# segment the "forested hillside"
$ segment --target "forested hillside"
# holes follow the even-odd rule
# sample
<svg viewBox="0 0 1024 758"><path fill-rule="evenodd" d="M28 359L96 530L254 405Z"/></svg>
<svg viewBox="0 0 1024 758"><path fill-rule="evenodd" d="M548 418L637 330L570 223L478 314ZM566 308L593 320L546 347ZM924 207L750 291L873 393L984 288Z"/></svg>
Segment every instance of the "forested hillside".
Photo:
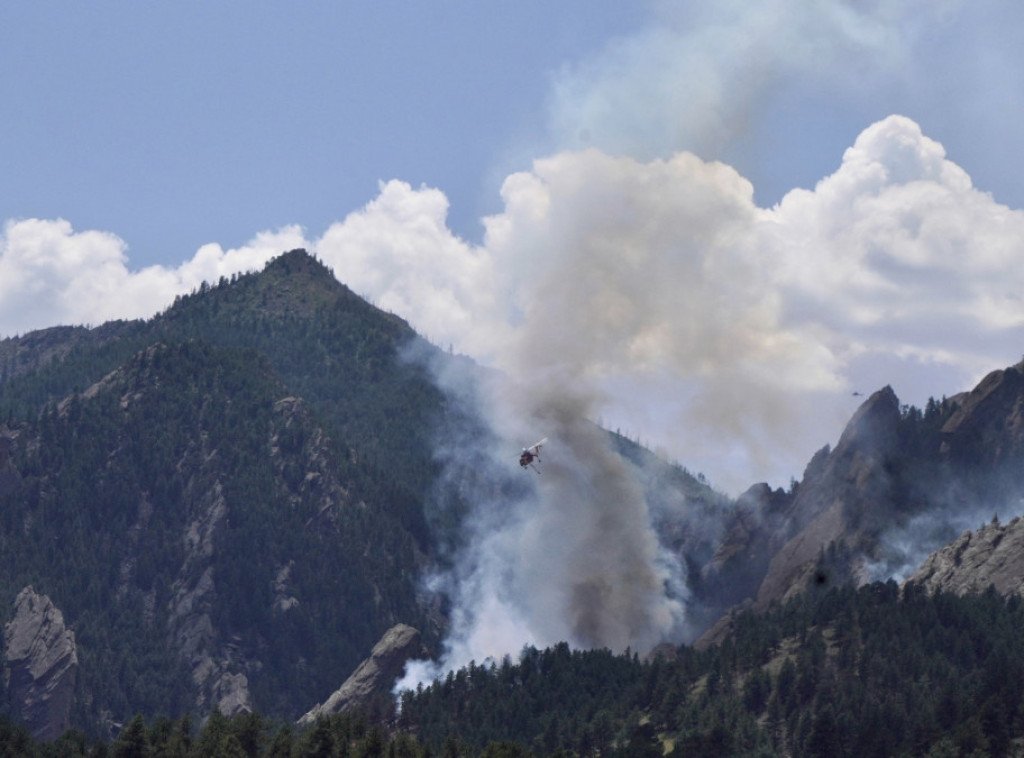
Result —
<svg viewBox="0 0 1024 758"><path fill-rule="evenodd" d="M700 652L684 646L667 658L649 662L599 651L571 651L563 645L546 651L525 650L517 666L507 662L471 667L402 700L400 724L437 749L453 733L478 752L495 740L515 740L539 755L564 751L581 755L616 753L718 756L732 755L863 756L926 755L1006 755L1013 741L1024 736L1024 605L1018 598L1004 599L993 592L959 597L940 593L930 597L911 583L902 592L893 581L806 595L764 615L743 614L736 622L734 634L719 647Z"/></svg>
<svg viewBox="0 0 1024 758"><path fill-rule="evenodd" d="M96 328L58 327L0 341L0 626L12 621L14 598L27 586L53 604L74 636L78 656L69 723L93 735L114 735L135 715L204 718L216 707L228 715L256 710L268 718L294 719L335 691L386 630L399 621L419 628L429 649L437 650L446 625L445 597L424 592L421 579L429 568L443 566L465 538L458 525L470 508L468 490L514 498L528 484L513 461L499 479L484 481L473 457L487 435L468 398L439 390L429 368L455 364L471 386L477 367L427 344L402 320L372 306L340 284L323 264L301 250L280 255L261 271L202 286L151 320L109 323ZM664 546L702 564L714 553L713 533L700 525L706 514L718 519L730 502L678 466L668 465L626 438L611 434L612 445L641 473ZM451 447L456 436L468 457L437 459L437 442ZM3 695L8 713L18 718L20 703Z"/></svg>
<svg viewBox="0 0 1024 758"><path fill-rule="evenodd" d="M720 647L700 652L684 646L652 660L604 651L573 651L563 644L547 650L525 648L517 660L477 663L402 698L398 720L381 720L387 709L323 718L305 732L251 714L212 719L196 734L187 720L134 720L117 739L100 748L80 733L70 733L52 747L35 745L25 732L12 725L0 726L0 745L17 746L20 755L83 755L109 748L114 755L198 756L203 755L296 756L349 755L358 758L448 756L782 756L1007 756L1020 747L1024 730L1024 602L987 593L960 597L940 593L930 596L911 584L902 591L891 581L806 595L763 615L746 614L737 619L734 636Z"/></svg>
<svg viewBox="0 0 1024 758"><path fill-rule="evenodd" d="M5 657L0 748L18 755L346 755L361 756L590 755L1007 755L1024 744L1022 603L990 593L961 597L869 582L869 573L906 565L916 548L898 542L923 522L937 548L968 515L1018 507L1024 451L1024 365L994 372L971 392L916 408L902 405L888 386L865 400L835 447L823 447L788 491L755 485L736 502L617 433L607 439L640 488L659 550L681 568L677 593L693 635L739 604L694 647L661 645L659 658L644 660L649 651L573 650L565 643L498 661L478 661L402 698L400 712L387 692L365 700L362 711L320 718L308 729L289 725L336 690L388 629L400 622L418 628L429 651L438 652L448 628L449 597L424 587L429 572L456 568L469 531L460 528L480 496L499 509L533 485L509 456L508 468L488 464L494 434L476 413L478 366L426 343L403 321L364 302L305 251L291 251L256 272L202 287L150 320L50 329L0 341L0 623L22 650L41 626L64 646L61 678L40 680L70 712L25 709L29 661ZM438 367L462 377L459 393L434 383ZM46 746L34 740L70 728L64 738ZM17 598L43 615L19 617Z"/></svg>
<svg viewBox="0 0 1024 758"><path fill-rule="evenodd" d="M177 299L166 312L146 322L114 322L91 331L63 326L0 343L0 375L3 379L0 418L14 419L33 417L46 402L59 402L71 393L82 392L135 353L156 342L195 340L223 346L250 348L263 356L290 391L317 407L347 445L358 448L365 464L385 468L392 480L409 489L421 489L431 476L429 434L443 398L421 366L400 360L399 349L418 337L402 319L377 309L348 290L323 264L299 249L273 259L262 272L234 277Z"/></svg>
<svg viewBox="0 0 1024 758"><path fill-rule="evenodd" d="M279 717L295 717L334 689L387 628L398 621L416 624L436 644L440 619L416 596L418 576L431 547L422 503L434 470L427 438L444 401L421 367L402 361L399 350L417 337L406 324L355 297L315 260L300 251L277 258L265 271L200 289L151 321L111 324L100 330L56 329L1 343L0 407L7 473L0 484L0 624L10 620L13 597L28 584L52 599L77 637L79 669L72 723L104 733L133 715L204 713L214 706L260 710Z"/></svg>

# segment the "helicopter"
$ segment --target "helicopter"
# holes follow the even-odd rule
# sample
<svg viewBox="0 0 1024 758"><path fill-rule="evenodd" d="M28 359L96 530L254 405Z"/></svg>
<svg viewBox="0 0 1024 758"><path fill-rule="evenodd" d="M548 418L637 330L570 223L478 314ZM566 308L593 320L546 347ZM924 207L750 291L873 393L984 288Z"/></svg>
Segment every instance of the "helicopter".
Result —
<svg viewBox="0 0 1024 758"><path fill-rule="evenodd" d="M532 445L523 449L519 459L519 463L522 468L530 467L539 474L540 470L532 464L534 461L541 462L540 449L547 441L546 437Z"/></svg>

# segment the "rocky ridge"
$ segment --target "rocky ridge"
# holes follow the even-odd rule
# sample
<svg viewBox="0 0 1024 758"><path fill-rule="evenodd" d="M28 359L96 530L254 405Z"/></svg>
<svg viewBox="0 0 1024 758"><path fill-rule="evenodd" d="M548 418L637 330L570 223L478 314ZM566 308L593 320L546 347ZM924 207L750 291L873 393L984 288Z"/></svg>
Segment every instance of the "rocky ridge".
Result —
<svg viewBox="0 0 1024 758"><path fill-rule="evenodd" d="M701 570L703 579L733 575L740 581L733 594L744 594L733 607L761 610L805 591L850 582L858 585L871 580L885 552L884 537L891 530L904 529L917 514L937 514L936 521L951 522L985 504L991 512L1020 513L1024 488L1024 363L988 374L975 388L930 407L930 418L901 406L891 386L874 393L855 412L834 449L824 448L811 459L802 479L789 494L757 484L740 498L739 507L713 560ZM992 583L999 592L1011 592L1024 575L1024 559L1018 559L1017 522L966 534L928 560L915 577L953 592L982 590ZM730 632L728 612L696 641L698 648L717 643Z"/></svg>
<svg viewBox="0 0 1024 758"><path fill-rule="evenodd" d="M1024 519L1017 517L1004 525L994 522L975 531L967 531L950 544L931 554L908 580L918 584L930 593L945 592L959 595L984 592L991 586L998 594L1024 596Z"/></svg>

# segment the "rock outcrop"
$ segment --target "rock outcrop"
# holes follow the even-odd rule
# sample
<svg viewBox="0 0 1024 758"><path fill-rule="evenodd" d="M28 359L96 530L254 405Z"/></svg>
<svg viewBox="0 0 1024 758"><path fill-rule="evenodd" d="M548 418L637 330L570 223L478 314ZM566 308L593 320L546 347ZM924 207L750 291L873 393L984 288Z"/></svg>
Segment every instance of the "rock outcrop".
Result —
<svg viewBox="0 0 1024 758"><path fill-rule="evenodd" d="M742 577L746 597L734 599L733 611L748 607L760 612L811 587L820 588L861 579L857 557L871 545L872 536L887 517L898 484L891 474L891 462L898 453L899 400L888 385L870 396L853 415L835 448L824 447L812 457L798 486L790 493L770 490L767 485L756 485L741 496L739 515L705 573ZM693 643L701 649L718 643L731 632L730 614L724 614ZM828 568L822 567L831 555Z"/></svg>
<svg viewBox="0 0 1024 758"><path fill-rule="evenodd" d="M1024 595L1024 519L1016 518L1005 525L994 523L975 531L967 531L949 545L931 554L908 580L917 583L930 593L941 591L961 595L986 591L990 585L1001 595Z"/></svg>
<svg viewBox="0 0 1024 758"><path fill-rule="evenodd" d="M980 463L988 468L1017 463L1024 448L1024 362L1012 367L991 372L971 391L957 397L958 407L942 427L942 455L956 462L970 464Z"/></svg>
<svg viewBox="0 0 1024 758"><path fill-rule="evenodd" d="M816 569L819 559L830 543L852 545L864 530L869 529L873 509L886 509L891 501L892 478L887 468L888 461L897 452L897 428L900 418L899 400L888 385L865 401L848 424L835 448L818 461L813 461L799 486L788 513L787 527L792 535L772 558L756 597L756 607L764 608L806 588L808 582L818 579Z"/></svg>
<svg viewBox="0 0 1024 758"><path fill-rule="evenodd" d="M389 629L374 647L369 658L363 661L341 687L322 704L317 704L299 720L300 725L312 723L319 717L353 710L365 703L373 695L390 691L409 660L427 658L428 654L421 641L419 630L404 624L399 624Z"/></svg>
<svg viewBox="0 0 1024 758"><path fill-rule="evenodd" d="M68 728L78 662L74 633L65 626L63 616L47 596L37 594L32 587L27 587L18 594L14 604L14 618L4 627L4 677L12 710L15 716L24 722L34 737L39 740L54 740Z"/></svg>
<svg viewBox="0 0 1024 758"><path fill-rule="evenodd" d="M175 593L170 604L169 626L172 644L191 669L192 679L198 691L197 707L203 714L217 707L225 717L252 711L253 705L246 675L238 670L240 664L232 647L223 643L221 632L215 628L212 614L216 599L216 585L211 564L214 555L216 531L229 512L219 479L198 501L195 517L187 526L185 535L186 559L174 588Z"/></svg>
<svg viewBox="0 0 1024 758"><path fill-rule="evenodd" d="M789 536L786 530L786 511L791 497L781 489L773 490L764 482L751 487L737 499L736 508L725 524L725 531L710 560L702 566L696 576L692 572L689 582L691 589L707 610L704 626L709 626L729 608L749 601L756 593L767 572L769 562Z"/></svg>

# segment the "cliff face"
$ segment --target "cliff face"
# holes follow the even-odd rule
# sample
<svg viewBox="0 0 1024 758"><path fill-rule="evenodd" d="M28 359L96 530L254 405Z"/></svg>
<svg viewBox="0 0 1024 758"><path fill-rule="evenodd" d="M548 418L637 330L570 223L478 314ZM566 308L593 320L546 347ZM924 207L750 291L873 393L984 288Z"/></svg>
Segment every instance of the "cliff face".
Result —
<svg viewBox="0 0 1024 758"><path fill-rule="evenodd" d="M767 573L757 592L756 603L759 608L806 589L810 581L819 584L837 579L818 572L819 559L830 544L840 544L854 550L868 527L872 510L889 510L893 497L893 478L889 470L891 461L897 453L897 428L900 418L899 402L892 388L886 387L871 396L858 410L844 431L836 447L814 469L810 468L798 489L787 514L785 530L792 534L770 561Z"/></svg>
<svg viewBox="0 0 1024 758"><path fill-rule="evenodd" d="M369 658L363 661L348 679L322 704L318 704L299 720L299 724L311 724L319 717L354 710L367 702L373 695L389 693L409 660L427 658L428 654L421 641L419 630L404 624L398 624L387 631L373 649Z"/></svg>
<svg viewBox="0 0 1024 758"><path fill-rule="evenodd" d="M4 627L4 674L10 705L15 716L24 722L36 739L49 741L57 738L70 726L69 717L78 665L74 633L65 626L62 614L47 597L37 594L32 587L27 587L17 595L14 605L14 618Z"/></svg>
<svg viewBox="0 0 1024 758"><path fill-rule="evenodd" d="M858 555L869 552L881 524L889 516L900 485L893 473L899 454L900 401L888 386L870 396L852 417L834 449L822 448L808 464L801 481L792 493L772 492L766 485L754 486L740 498L739 514L712 563L704 571L725 575L744 576L743 591L748 594L735 605L762 610L804 591L863 579ZM695 642L701 648L720 642L730 631L729 617L724 615Z"/></svg>
<svg viewBox="0 0 1024 758"><path fill-rule="evenodd" d="M986 591L991 586L1001 595L1024 595L1024 519L1015 518L1006 525L993 523L978 530L966 532L949 545L930 555L908 581L916 582L929 592L946 592L961 595Z"/></svg>
<svg viewBox="0 0 1024 758"><path fill-rule="evenodd" d="M978 465L990 469L1018 462L1024 449L1024 363L1005 369L991 372L970 392L958 397L958 407L942 427L942 456L963 465Z"/></svg>
<svg viewBox="0 0 1024 758"><path fill-rule="evenodd" d="M972 391L930 405L926 413L901 407L893 389L885 387L866 400L852 418L834 449L822 449L809 464L802 480L791 493L772 492L765 486L752 488L741 499L737 516L713 559L702 571L708 577L733 575L744 579L734 589L756 579L756 590L745 585L746 598L733 601L760 609L804 591L850 582L858 584L878 577L868 572L888 560L887 534L899 532L914 541L925 536L911 534L913 523L963 524L965 515L987 509L987 513L1020 514L1024 489L1024 363L988 374ZM1024 579L1024 558L1019 558L1018 521L1008 527L995 526L961 536L952 546L933 555L915 576L932 586L954 591L984 590L991 583L1001 592L1013 592ZM729 631L725 620L701 637L700 645L712 644Z"/></svg>
<svg viewBox="0 0 1024 758"><path fill-rule="evenodd" d="M710 608L709 619L711 621L731 606L747 602L754 597L768 570L770 561L789 537L792 496L780 489L773 491L765 482L751 487L738 498L735 509L726 523L724 533L711 558L699 571L699 581L693 589Z"/></svg>

